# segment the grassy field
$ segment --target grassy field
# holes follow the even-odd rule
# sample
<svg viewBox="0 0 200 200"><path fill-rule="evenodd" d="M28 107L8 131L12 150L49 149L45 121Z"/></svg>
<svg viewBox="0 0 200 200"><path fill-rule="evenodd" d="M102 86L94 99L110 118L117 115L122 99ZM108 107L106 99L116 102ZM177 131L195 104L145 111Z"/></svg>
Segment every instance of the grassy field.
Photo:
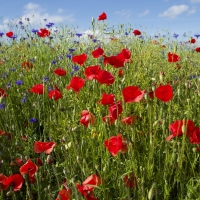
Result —
<svg viewBox="0 0 200 200"><path fill-rule="evenodd" d="M200 81L200 51L198 35L192 39L188 36L180 43L176 38L172 39L159 35L153 38L139 30L127 29L122 25L116 30L109 28L103 17L98 20L92 20L92 30L94 34L89 35L78 33L73 29L65 27L56 29L54 24L48 23L46 27L32 30L29 25L24 26L21 22L12 30L0 33L0 159L0 173L1 199L55 200L97 200L200 200L200 114L200 93L199 89Z"/></svg>

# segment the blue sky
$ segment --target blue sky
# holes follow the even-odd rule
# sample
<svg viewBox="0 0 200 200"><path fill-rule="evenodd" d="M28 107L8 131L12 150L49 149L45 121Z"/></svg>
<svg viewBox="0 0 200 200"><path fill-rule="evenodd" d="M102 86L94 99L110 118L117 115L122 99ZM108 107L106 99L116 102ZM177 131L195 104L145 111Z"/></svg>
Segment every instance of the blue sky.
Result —
<svg viewBox="0 0 200 200"><path fill-rule="evenodd" d="M96 20L103 11L107 14L107 20L110 26L113 25L125 24L126 25L131 24L133 29L138 29L147 32L147 34L156 34L168 31L172 34L176 33L182 36L185 31L188 36L192 36L195 34L200 34L200 0L136 0L124 0L126 1L118 0L90 0L80 1L82 0L75 1L59 0L55 1L49 0L41 0L43 1L36 0L32 1L22 0L17 1L15 0L9 0L9 3L1 3L0 10L0 31L4 31L8 22L8 21L21 18L24 19L29 17L33 28L41 22L44 25L43 19L46 18L50 22L55 22L58 27L59 23L68 25L73 24L77 26L79 30L83 31L88 30L91 25L91 19L93 16Z"/></svg>

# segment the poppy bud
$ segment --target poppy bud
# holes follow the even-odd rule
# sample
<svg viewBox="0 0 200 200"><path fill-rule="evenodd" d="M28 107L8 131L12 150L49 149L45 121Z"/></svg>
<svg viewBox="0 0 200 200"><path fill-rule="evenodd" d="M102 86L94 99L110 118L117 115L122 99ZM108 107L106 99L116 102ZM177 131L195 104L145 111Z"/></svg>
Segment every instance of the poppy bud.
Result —
<svg viewBox="0 0 200 200"><path fill-rule="evenodd" d="M13 195L14 193L14 192L10 190L10 192L9 190L6 194L7 197L8 195L8 197Z"/></svg>
<svg viewBox="0 0 200 200"><path fill-rule="evenodd" d="M46 160L47 164L51 164L53 161L53 157L50 155L48 155Z"/></svg>

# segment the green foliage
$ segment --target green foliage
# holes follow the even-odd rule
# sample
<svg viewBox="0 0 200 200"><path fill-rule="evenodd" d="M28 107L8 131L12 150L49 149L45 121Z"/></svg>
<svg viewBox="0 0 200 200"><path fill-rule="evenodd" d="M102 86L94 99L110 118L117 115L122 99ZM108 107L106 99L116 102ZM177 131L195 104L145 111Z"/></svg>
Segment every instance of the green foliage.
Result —
<svg viewBox="0 0 200 200"><path fill-rule="evenodd" d="M26 185L18 192L12 193L11 197L8 197L8 191L1 191L1 199L55 199L62 186L62 181L66 178L68 187L72 190L72 199L83 199L75 186L76 182L82 183L90 174L96 174L103 180L102 184L95 189L95 197L106 200L111 199L143 199L188 200L199 199L200 181L199 152L192 150L198 146L191 143L184 137L176 137L168 143L165 138L171 134L168 127L173 121L181 119L190 119L194 121L196 126L200 126L199 117L200 106L199 101L200 94L199 89L198 68L200 63L198 53L183 46L177 46L176 42L169 43L166 39L161 38L157 44L147 37L142 39L134 36L122 36L123 30L119 29L119 36L117 41L108 41L108 36L102 32L106 26L93 22L93 29L100 30L99 36L100 42L94 43L86 37L76 38L73 30L61 30L53 35L55 39L40 38L36 35L24 41L13 41L8 44L2 42L0 58L3 62L0 66L0 75L6 75L1 80L0 88L6 88L8 83L12 85L6 91L8 97L1 97L0 102L5 104L5 109L0 109L0 129L11 134L12 138L5 134L0 136L0 146L1 173L7 176L19 172L19 165L9 165L20 157L25 163L29 157L34 163L38 157L43 161L44 165L39 167L36 177L36 182L31 185L26 178ZM107 70L115 76L115 83L109 86L101 85L95 80L87 81L84 87L77 95L72 91L65 88L69 83L72 76L77 75L85 79L84 71L86 66L98 65L103 69ZM99 45L104 49L106 55L114 55L118 53L124 48L128 48L131 52L131 62L126 63L123 69L124 75L121 77L117 76L119 70L109 65L104 65L102 60L93 58L90 53ZM109 113L107 107L97 103L101 98L103 92L115 94L117 100L122 100L123 111L119 119L112 126L104 122L101 119ZM128 143L128 150L125 154L119 153L116 157L112 157L103 144L110 137L118 134L121 133ZM121 90L127 86L138 86L142 90L146 90L145 96L140 103L132 103L128 104L123 101ZM147 94L161 84L172 84L174 96L170 102L165 103L155 98L151 99ZM33 151L34 141L50 141L57 143L51 155L53 161L49 165L47 161L48 157L45 153L37 154ZM73 62L65 56L69 53L69 48L75 48L74 56L83 53L88 53L88 59L83 67L71 75ZM85 128L80 122L82 110L87 110L95 115L96 123ZM49 81L45 83L45 92L42 96L28 92L32 86L43 82L43 77L48 77ZM62 93L63 98L56 101L48 98L48 87L54 87L55 83ZM134 173L138 183L137 187L127 188L123 180L124 175ZM180 68L174 63L169 63L167 59L167 53L176 47L176 53L182 58L179 62ZM121 119L132 114L136 115L136 121L132 126L121 123ZM58 67L66 69L67 75L63 77L57 76L52 71ZM34 58L34 67L28 70L21 67L22 62L27 62ZM16 80L23 80L23 85L15 85ZM31 123L29 118L37 118L37 123ZM20 102L26 95L26 103ZM195 79L190 79L190 75L196 75ZM74 39L79 40L79 43L73 43ZM52 60L56 60L56 65L52 64ZM114 38L116 32L111 31ZM27 31L27 35L33 35ZM60 55L64 59L58 59ZM165 49L161 46L165 44ZM160 72L164 72L163 77Z"/></svg>

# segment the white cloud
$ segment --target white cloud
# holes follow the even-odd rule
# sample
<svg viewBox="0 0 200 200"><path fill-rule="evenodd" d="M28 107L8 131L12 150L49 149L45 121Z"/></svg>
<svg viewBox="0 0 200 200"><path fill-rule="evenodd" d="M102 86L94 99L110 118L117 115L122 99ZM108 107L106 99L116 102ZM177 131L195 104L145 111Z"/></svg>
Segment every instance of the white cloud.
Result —
<svg viewBox="0 0 200 200"><path fill-rule="evenodd" d="M194 8L190 10L189 10L187 15L191 15L195 13L196 11L196 9Z"/></svg>
<svg viewBox="0 0 200 200"><path fill-rule="evenodd" d="M166 17L171 19L175 18L179 15L188 10L188 6L186 5L175 5L171 7L162 13L157 16L162 17Z"/></svg>
<svg viewBox="0 0 200 200"><path fill-rule="evenodd" d="M63 11L64 10L60 8L56 11L59 13L62 13Z"/></svg>
<svg viewBox="0 0 200 200"><path fill-rule="evenodd" d="M132 12L129 10L124 10L124 9L120 11L117 11L113 14L119 15L125 18L127 18L127 19L131 17Z"/></svg>
<svg viewBox="0 0 200 200"><path fill-rule="evenodd" d="M41 24L43 25L48 22L59 23L66 21L71 22L75 21L74 20L74 18L72 14L68 15L51 15L45 11L47 10L43 8L38 4L32 3L28 3L28 4L24 6L24 12L23 16L20 18L22 19L24 23L26 23L25 19L29 18L30 19L29 23L32 24ZM60 14L63 10L62 9L58 9L58 11ZM47 22L44 21L44 19L47 19Z"/></svg>
<svg viewBox="0 0 200 200"><path fill-rule="evenodd" d="M149 10L145 10L145 11L137 15L140 17L141 17L145 16L149 14Z"/></svg>
<svg viewBox="0 0 200 200"><path fill-rule="evenodd" d="M193 3L200 3L200 0L190 0L192 4Z"/></svg>

